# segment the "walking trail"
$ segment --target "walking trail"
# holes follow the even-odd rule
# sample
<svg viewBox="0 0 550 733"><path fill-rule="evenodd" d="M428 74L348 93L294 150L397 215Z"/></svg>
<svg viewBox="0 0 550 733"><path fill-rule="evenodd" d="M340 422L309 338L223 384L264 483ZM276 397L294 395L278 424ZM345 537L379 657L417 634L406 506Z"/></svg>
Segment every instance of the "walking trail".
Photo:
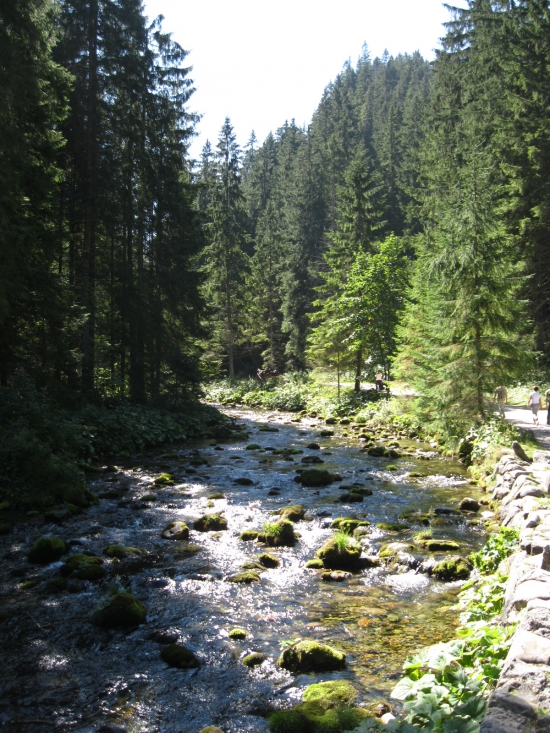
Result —
<svg viewBox="0 0 550 733"><path fill-rule="evenodd" d="M539 425L534 425L531 409L526 407L508 406L504 407L506 415L506 419L514 423L525 430L531 430L537 440L545 450L550 450L550 425L546 425L547 419L547 410L540 410L538 414L539 420Z"/></svg>

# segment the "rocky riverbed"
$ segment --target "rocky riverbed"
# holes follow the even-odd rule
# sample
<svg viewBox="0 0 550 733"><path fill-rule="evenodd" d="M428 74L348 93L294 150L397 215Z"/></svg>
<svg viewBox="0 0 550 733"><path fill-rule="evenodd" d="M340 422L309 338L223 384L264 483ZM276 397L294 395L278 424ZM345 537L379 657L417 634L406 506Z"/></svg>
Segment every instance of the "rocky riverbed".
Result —
<svg viewBox="0 0 550 733"><path fill-rule="evenodd" d="M4 672L0 690L0 724L4 730L57 730L197 733L207 725L217 725L227 733L266 732L269 712L298 702L305 687L320 680L349 679L359 693L358 704L373 708L388 696L407 655L426 645L451 638L457 621L452 605L468 568L463 559L485 541L483 496L470 482L462 466L441 458L435 445L425 445L406 432L378 430L348 421L329 426L314 418L234 408L225 411L249 433L242 442L196 441L137 456L116 467L104 467L89 476L89 486L100 498L99 505L79 514L67 507L18 519L2 542L0 629ZM280 661L290 646L299 657L298 640L329 646L343 662L322 671ZM35 543L41 536L59 539L57 556L43 556ZM115 598L135 615L104 621ZM342 547L350 547L350 563L341 562ZM321 548L335 542L332 554Z"/></svg>

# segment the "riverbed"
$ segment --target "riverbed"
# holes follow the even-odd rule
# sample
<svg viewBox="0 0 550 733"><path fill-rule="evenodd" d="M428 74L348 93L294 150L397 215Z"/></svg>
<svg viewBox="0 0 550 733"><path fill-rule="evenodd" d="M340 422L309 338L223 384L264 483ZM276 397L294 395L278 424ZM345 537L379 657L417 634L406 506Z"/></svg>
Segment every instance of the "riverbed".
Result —
<svg viewBox="0 0 550 733"><path fill-rule="evenodd" d="M441 457L432 447L398 433L385 436L385 442L398 442L399 459L367 456L351 426L334 426L334 436L320 436L325 422L309 416L293 423L294 415L241 408L223 409L250 433L246 442L194 441L131 457L116 470L90 475L89 487L101 497L99 505L59 523L44 523L43 517L31 517L0 540L2 548L0 628L4 672L0 690L0 725L6 730L127 731L131 733L197 733L206 725L217 725L226 733L266 733L268 712L299 700L304 687L317 681L344 678L354 683L365 706L388 698L406 657L421 647L452 638L457 623L456 598L461 583L442 583L412 568L365 567L339 583L323 581L321 572L304 566L332 534L331 523L336 517L351 516L372 522L361 541L364 556L374 558L380 546L390 542L407 542L423 527L410 523L410 529L397 533L376 528L378 522L395 522L410 509L434 516L433 536L459 541L462 556L482 546L486 536L478 515L456 511L463 497L482 498L461 464ZM148 554L127 560L103 559L108 576L99 583L71 582L65 590L54 589L62 561L38 568L25 559L34 540L45 535L64 538L75 552L102 555L104 548L114 544L140 548ZM300 539L293 547L269 548L282 564L260 573L261 581L244 586L227 580L267 549L262 544L239 539L243 530L259 530L287 505L303 504L307 517L294 525ZM294 676L275 664L282 645L298 638L316 640L346 652L348 663L344 672ZM128 631L105 631L90 623L95 608L117 587L133 593L147 608L147 623ZM342 478L323 488L305 488L295 481L303 457L318 457L324 467ZM161 646L171 640L185 645L201 661L198 670L169 668L160 657ZM220 513L228 520L226 531L197 532L192 523L204 514ZM173 521L184 521L191 529L188 543L163 540L159 533ZM361 503L348 504L340 499L350 484L373 490ZM253 651L265 655L265 662L251 669L241 663L242 658ZM164 471L175 477L173 485L157 486L154 480ZM247 638L237 642L227 635L235 626L247 631Z"/></svg>

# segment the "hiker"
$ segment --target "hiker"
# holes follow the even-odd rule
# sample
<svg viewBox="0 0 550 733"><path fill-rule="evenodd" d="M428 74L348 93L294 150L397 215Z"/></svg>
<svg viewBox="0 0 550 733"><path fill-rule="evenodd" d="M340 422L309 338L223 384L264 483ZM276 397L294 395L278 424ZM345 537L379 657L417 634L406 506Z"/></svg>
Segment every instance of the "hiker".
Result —
<svg viewBox="0 0 550 733"><path fill-rule="evenodd" d="M542 397L539 391L539 387L534 385L532 393L529 396L527 406L531 406L531 410L533 414L533 422L536 426L539 424L538 419L538 412L541 406Z"/></svg>
<svg viewBox="0 0 550 733"><path fill-rule="evenodd" d="M502 386L498 386L495 390L494 395L494 400L496 400L498 405L500 417L504 418L505 416L504 405L508 402L508 397L506 388Z"/></svg>
<svg viewBox="0 0 550 733"><path fill-rule="evenodd" d="M550 390L549 388L546 392L545 397L547 413L547 424L550 425Z"/></svg>
<svg viewBox="0 0 550 733"><path fill-rule="evenodd" d="M379 372L376 373L375 377L375 381L376 391L383 391L385 386L384 384L383 377L383 373L379 371Z"/></svg>

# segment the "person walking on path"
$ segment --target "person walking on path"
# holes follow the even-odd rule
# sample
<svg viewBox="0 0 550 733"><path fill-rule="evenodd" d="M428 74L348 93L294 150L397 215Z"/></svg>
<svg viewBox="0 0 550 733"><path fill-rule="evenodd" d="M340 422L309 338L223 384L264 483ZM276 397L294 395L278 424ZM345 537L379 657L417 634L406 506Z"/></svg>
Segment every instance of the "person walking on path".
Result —
<svg viewBox="0 0 550 733"><path fill-rule="evenodd" d="M532 393L529 396L527 406L531 406L531 410L533 414L533 422L536 426L539 424L538 419L538 412L541 406L542 396L539 391L539 387L534 385Z"/></svg>
<svg viewBox="0 0 550 733"><path fill-rule="evenodd" d="M545 398L547 413L547 425L550 425L550 389L548 389L545 394Z"/></svg>
<svg viewBox="0 0 550 733"><path fill-rule="evenodd" d="M508 397L506 388L502 386L498 386L495 390L494 394L494 398L498 404L500 417L504 418L505 416L504 406L508 401Z"/></svg>

